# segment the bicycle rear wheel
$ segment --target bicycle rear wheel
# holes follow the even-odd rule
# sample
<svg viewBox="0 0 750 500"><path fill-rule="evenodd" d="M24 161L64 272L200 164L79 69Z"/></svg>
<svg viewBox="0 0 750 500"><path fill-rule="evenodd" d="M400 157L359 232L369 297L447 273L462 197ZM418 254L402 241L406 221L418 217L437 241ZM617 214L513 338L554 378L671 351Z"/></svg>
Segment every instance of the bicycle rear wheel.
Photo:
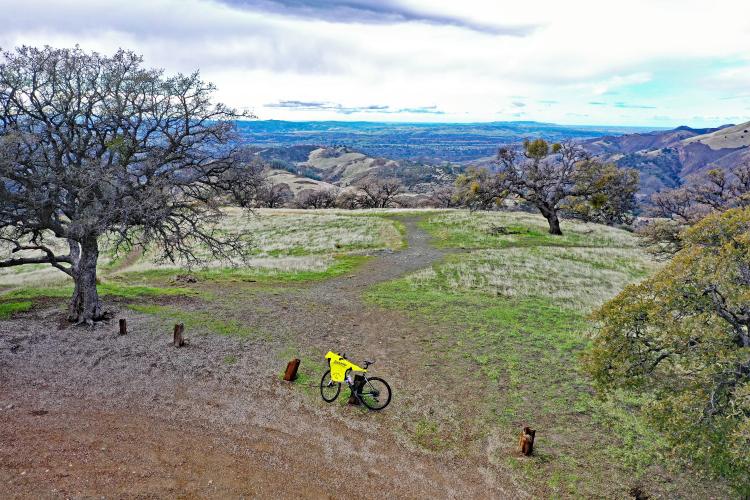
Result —
<svg viewBox="0 0 750 500"><path fill-rule="evenodd" d="M391 390L387 382L382 379L377 377L368 378L361 387L359 394L360 399L365 406L372 410L381 410L387 406L391 399Z"/></svg>
<svg viewBox="0 0 750 500"><path fill-rule="evenodd" d="M331 379L331 374L329 369L324 374L321 380L320 386L320 390L322 398L327 402L332 402L337 399L341 389L341 383L335 382Z"/></svg>

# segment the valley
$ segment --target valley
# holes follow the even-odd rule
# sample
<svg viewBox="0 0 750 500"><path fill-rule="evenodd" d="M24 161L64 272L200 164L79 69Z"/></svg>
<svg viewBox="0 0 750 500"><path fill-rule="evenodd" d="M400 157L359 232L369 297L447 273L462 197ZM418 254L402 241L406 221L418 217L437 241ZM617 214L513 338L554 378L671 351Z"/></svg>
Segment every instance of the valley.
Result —
<svg viewBox="0 0 750 500"><path fill-rule="evenodd" d="M499 146L519 144L526 138L539 136L551 141L577 140L596 158L638 171L640 175L640 198L646 202L652 193L682 185L690 177L716 168L725 170L750 159L750 122L716 129L693 129L689 127L646 132L629 129L617 129L617 135L606 135L609 129L581 129L543 124L452 125L414 126L417 133L405 125L319 124L315 127L304 124L285 123L273 126L264 122L239 124L243 140L269 142L269 147L263 147L254 142L251 150L270 165L269 179L274 183L285 183L296 193L303 189L320 189L343 188L371 178L395 178L401 180L410 193L427 194L439 188L451 186L457 175L470 166L492 167L492 162ZM416 150L402 150L400 144L406 143L415 148L420 147L420 133L429 136L433 142L429 154L423 155ZM378 145L380 134L388 134L381 139L388 144ZM441 133L450 134L450 139L442 138ZM324 145L342 143L348 146Z"/></svg>

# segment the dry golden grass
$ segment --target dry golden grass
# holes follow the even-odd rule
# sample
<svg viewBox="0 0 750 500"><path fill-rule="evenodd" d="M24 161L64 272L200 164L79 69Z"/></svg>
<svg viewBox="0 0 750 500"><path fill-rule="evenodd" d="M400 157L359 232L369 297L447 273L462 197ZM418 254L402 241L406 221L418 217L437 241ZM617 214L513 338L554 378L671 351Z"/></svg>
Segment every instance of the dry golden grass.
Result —
<svg viewBox="0 0 750 500"><path fill-rule="evenodd" d="M699 142L704 144L715 150L727 148L738 148L750 146L750 122L744 123L729 127L710 133L690 138L683 141L683 143L687 144L695 142Z"/></svg>
<svg viewBox="0 0 750 500"><path fill-rule="evenodd" d="M269 273L324 272L333 265L335 255L387 248L399 248L402 243L402 236L393 222L382 217L365 216L364 212L355 213L336 210L277 210L261 209L250 212L237 208L224 209L225 216L219 223L219 228L224 231L244 230L248 232L251 244L249 254L230 262L212 259L206 249L196 248L196 253L205 259L205 268L213 269L238 265L244 270L256 270ZM149 271L163 269L177 269L184 267L184 263L161 262L156 251L151 250L142 255L128 256L122 255L115 261L107 243L103 240L99 263L101 275ZM69 277L48 265L42 264L0 269L0 287L11 288L22 286L44 286L66 281ZM65 252L64 242L52 242L60 252ZM10 247L0 249L0 258L10 255Z"/></svg>
<svg viewBox="0 0 750 500"><path fill-rule="evenodd" d="M471 291L509 298L542 298L557 306L587 313L618 293L626 285L643 278L658 265L637 249L627 248L594 248L537 246L479 250L464 255L454 256L445 263L413 274L408 278L415 288L427 286L448 291Z"/></svg>
<svg viewBox="0 0 750 500"><path fill-rule="evenodd" d="M463 210L444 210L431 215L423 226L437 238L439 245L444 246L468 248L497 248L515 246L588 246L622 248L634 248L638 246L636 237L632 234L617 228L565 219L561 223L563 236L554 236L549 234L547 221L540 214L521 212L470 212ZM500 235L493 233L493 228L501 226L513 234Z"/></svg>

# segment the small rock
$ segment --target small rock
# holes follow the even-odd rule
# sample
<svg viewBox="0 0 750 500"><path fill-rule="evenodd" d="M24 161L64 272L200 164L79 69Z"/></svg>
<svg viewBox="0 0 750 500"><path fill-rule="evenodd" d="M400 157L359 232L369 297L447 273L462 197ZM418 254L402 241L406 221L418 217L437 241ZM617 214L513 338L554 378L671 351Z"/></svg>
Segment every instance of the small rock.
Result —
<svg viewBox="0 0 750 500"><path fill-rule="evenodd" d="M178 283L195 283L198 281L196 277L194 275L190 274L180 274L175 277L175 281Z"/></svg>

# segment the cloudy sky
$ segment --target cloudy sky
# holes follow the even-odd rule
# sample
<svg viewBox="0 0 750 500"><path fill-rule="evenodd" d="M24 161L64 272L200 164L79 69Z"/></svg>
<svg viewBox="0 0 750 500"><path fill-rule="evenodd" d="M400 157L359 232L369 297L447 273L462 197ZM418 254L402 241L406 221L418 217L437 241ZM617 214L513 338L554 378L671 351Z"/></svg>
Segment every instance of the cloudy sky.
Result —
<svg viewBox="0 0 750 500"><path fill-rule="evenodd" d="M83 47L109 53L122 46L143 54L146 64L177 73L199 69L204 77L218 85L218 98L228 104L253 111L259 118L297 120L472 121L533 120L572 124L669 126L681 125L703 126L750 121L750 4L745 0L714 2L686 0L533 0L507 2L499 0L135 0L122 1L0 0L4 17L0 30L0 47L8 49L21 44Z"/></svg>

